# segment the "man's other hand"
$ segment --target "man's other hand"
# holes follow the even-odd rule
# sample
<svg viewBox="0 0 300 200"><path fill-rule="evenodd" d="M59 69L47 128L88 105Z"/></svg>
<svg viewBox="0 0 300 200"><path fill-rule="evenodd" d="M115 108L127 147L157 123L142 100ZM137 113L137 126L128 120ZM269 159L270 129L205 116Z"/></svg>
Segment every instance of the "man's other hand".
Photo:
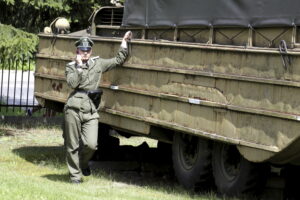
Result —
<svg viewBox="0 0 300 200"><path fill-rule="evenodd" d="M131 31L127 31L124 36L123 39L124 40L128 42L129 41L132 39L132 32Z"/></svg>

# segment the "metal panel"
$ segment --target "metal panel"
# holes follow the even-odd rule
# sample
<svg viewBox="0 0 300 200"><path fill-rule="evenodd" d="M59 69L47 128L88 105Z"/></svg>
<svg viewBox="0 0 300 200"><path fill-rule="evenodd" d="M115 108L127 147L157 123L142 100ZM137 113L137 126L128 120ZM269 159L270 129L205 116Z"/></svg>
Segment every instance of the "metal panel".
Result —
<svg viewBox="0 0 300 200"><path fill-rule="evenodd" d="M200 45L141 40L131 42L131 56L123 66L104 74L101 85L105 91L101 104L101 113L106 116L101 120L118 128L141 134L149 134L150 126L157 126L243 146L269 152L263 155L256 155L248 149L243 155L250 160L260 162L283 150L299 137L300 108L298 103L300 86L299 51L289 51L288 55L292 57L292 63L287 69L283 67L280 53L275 49L244 48L229 46ZM60 44L50 48L44 45L48 42L43 42L40 48L42 53L38 54L37 84L36 95L42 98L60 102L65 101L69 92L64 80L64 65L74 57L73 46L74 37L70 38L58 36L57 40ZM120 45L120 39L107 39L94 37L95 45L94 54L107 58L113 57ZM52 40L52 38L43 36L41 40ZM61 91L56 90L60 83L62 87ZM67 56L61 57L63 51ZM138 123L135 128L134 123Z"/></svg>

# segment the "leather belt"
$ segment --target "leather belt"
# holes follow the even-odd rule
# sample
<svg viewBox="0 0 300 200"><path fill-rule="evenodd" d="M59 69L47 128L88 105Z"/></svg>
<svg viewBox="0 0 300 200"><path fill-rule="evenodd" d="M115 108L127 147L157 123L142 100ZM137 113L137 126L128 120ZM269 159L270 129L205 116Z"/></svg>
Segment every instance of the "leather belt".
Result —
<svg viewBox="0 0 300 200"><path fill-rule="evenodd" d="M88 95L91 94L101 94L104 92L100 89L90 90L76 89L75 92L83 93Z"/></svg>
<svg viewBox="0 0 300 200"><path fill-rule="evenodd" d="M101 98L101 96L103 92L101 89L91 90L84 90L78 89L74 91L78 92L83 93L87 95L92 101L96 108L98 108L100 104Z"/></svg>

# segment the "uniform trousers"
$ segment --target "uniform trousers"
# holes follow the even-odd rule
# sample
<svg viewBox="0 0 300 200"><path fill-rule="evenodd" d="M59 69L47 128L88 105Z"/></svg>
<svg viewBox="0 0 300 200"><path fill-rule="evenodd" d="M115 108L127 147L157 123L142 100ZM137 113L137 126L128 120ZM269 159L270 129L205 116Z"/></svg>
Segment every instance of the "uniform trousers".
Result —
<svg viewBox="0 0 300 200"><path fill-rule="evenodd" d="M83 113L77 110L70 108L65 109L65 120L64 135L66 151L66 158L67 166L69 170L70 174L70 180L81 180L82 174L81 169L85 169L88 168L88 163L94 153L97 149L98 125L98 113Z"/></svg>

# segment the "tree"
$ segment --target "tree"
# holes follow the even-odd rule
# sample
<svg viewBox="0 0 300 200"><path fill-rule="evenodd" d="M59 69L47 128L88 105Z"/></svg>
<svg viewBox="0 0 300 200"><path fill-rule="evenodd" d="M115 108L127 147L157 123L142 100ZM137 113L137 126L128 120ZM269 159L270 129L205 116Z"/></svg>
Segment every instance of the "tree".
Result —
<svg viewBox="0 0 300 200"><path fill-rule="evenodd" d="M58 17L66 17L70 21L71 25L72 31L82 29L88 27L88 19L93 11L101 6L108 5L110 1L108 0L46 0L0 0L0 5L1 9L0 16L0 23L11 25L15 27L29 32L36 33L42 31L45 26L49 26L54 19Z"/></svg>

